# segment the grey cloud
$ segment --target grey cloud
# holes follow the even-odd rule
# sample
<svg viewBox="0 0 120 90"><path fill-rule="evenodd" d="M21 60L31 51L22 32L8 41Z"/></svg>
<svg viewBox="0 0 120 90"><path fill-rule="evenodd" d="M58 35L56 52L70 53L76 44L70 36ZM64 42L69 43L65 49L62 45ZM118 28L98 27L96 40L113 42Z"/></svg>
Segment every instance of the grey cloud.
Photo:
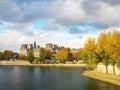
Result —
<svg viewBox="0 0 120 90"><path fill-rule="evenodd" d="M113 24L118 24L118 23L120 20L119 13L120 15L120 8L119 3L120 5L120 0L0 0L0 20L13 23L15 28L23 28L27 26L31 23L42 19L43 20L49 21L50 19L54 20L57 24L51 25L50 24L44 27L45 29L54 30L52 29L56 30L59 29L59 25L63 26L78 25L84 25L88 20L92 20L94 21L96 26L99 26L99 28L109 27L115 25ZM111 8L107 8L105 5L103 9L102 3L108 4L110 5L109 7ZM116 12L116 5L118 5L117 10ZM111 9L113 10L110 10Z"/></svg>
<svg viewBox="0 0 120 90"><path fill-rule="evenodd" d="M109 4L114 6L115 5L120 5L120 0L101 0L101 1Z"/></svg>
<svg viewBox="0 0 120 90"><path fill-rule="evenodd" d="M82 6L86 13L94 15L98 13L100 8L99 2L96 0L83 0L82 5Z"/></svg>
<svg viewBox="0 0 120 90"><path fill-rule="evenodd" d="M83 0L82 2L82 6L86 13L96 15L97 14L101 14L100 12L101 6L102 8L101 3L103 3L111 5L111 7L116 5L120 5L120 0Z"/></svg>
<svg viewBox="0 0 120 90"><path fill-rule="evenodd" d="M43 20L43 18L47 18L51 17L51 16L52 11L51 14L49 10L48 9L50 8L48 2L45 3L46 0L44 1L40 0L40 1L38 0L34 1L36 0L31 0L31 2L29 1L23 3L23 2L19 4L18 2L19 1L19 3L21 0L20 1L19 0L14 0L14 1L15 2L11 3L12 0L7 1L9 0L5 1L0 1L0 10L1 14L0 15L0 19L4 20L5 21L13 22L17 23L16 22L18 23L31 22L38 20L42 18ZM47 13L49 13L49 17L48 15ZM46 7L47 6L49 7Z"/></svg>

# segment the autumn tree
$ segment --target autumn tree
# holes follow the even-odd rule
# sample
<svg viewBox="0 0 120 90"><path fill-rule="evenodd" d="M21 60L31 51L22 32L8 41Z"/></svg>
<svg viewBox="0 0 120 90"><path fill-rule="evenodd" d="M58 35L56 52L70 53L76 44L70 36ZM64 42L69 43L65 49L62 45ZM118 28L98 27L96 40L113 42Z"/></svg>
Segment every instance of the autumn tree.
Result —
<svg viewBox="0 0 120 90"><path fill-rule="evenodd" d="M109 61L110 57L107 51L107 50L108 36L105 32L103 34L102 32L98 38L97 47L97 49L96 49L98 56L99 54L99 60L103 62L102 63L106 66L106 73L108 73L108 66L110 62Z"/></svg>
<svg viewBox="0 0 120 90"><path fill-rule="evenodd" d="M98 63L98 61L96 51L96 46L95 39L93 38L88 38L88 39L84 46L83 51L82 60L83 58L84 62L86 62L88 65L92 70L95 69Z"/></svg>
<svg viewBox="0 0 120 90"><path fill-rule="evenodd" d="M59 50L56 55L57 56L55 56L57 60L63 61L66 60L70 60L71 56L70 49L68 48L64 48L60 50Z"/></svg>
<svg viewBox="0 0 120 90"><path fill-rule="evenodd" d="M34 60L34 54L32 46L28 51L28 60L31 64Z"/></svg>
<svg viewBox="0 0 120 90"><path fill-rule="evenodd" d="M5 50L3 53L3 55L5 59L6 60L13 59L13 52L10 50Z"/></svg>
<svg viewBox="0 0 120 90"><path fill-rule="evenodd" d="M108 54L109 52L110 58L110 62L113 66L113 71L115 75L115 63L120 60L120 32L118 31L114 31L108 34L108 36L107 50Z"/></svg>
<svg viewBox="0 0 120 90"><path fill-rule="evenodd" d="M59 50L55 56L56 59L62 61L63 61L64 57L63 56L63 50Z"/></svg>
<svg viewBox="0 0 120 90"><path fill-rule="evenodd" d="M120 70L120 60L118 60L116 64L116 65Z"/></svg>
<svg viewBox="0 0 120 90"><path fill-rule="evenodd" d="M48 49L45 49L45 59L51 59L52 53L52 51Z"/></svg>
<svg viewBox="0 0 120 90"><path fill-rule="evenodd" d="M72 60L77 60L78 58L78 54L79 53L76 52L72 53L71 57L72 55Z"/></svg>

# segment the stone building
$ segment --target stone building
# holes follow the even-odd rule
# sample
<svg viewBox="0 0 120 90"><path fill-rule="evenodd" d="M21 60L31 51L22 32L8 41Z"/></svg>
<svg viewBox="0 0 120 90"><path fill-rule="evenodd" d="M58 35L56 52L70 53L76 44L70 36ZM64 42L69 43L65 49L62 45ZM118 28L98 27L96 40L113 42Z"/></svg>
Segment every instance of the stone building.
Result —
<svg viewBox="0 0 120 90"><path fill-rule="evenodd" d="M34 41L34 44L22 44L21 48L20 49L20 55L27 56L28 52L30 48L33 48L34 53L34 57L39 57L39 54L40 46L35 44L37 43Z"/></svg>
<svg viewBox="0 0 120 90"><path fill-rule="evenodd" d="M33 48L34 53L34 57L39 57L40 46L35 44L37 43L34 41L34 44L22 44L21 48L20 49L20 55L27 56L28 52L30 48ZM60 50L64 48L63 46L58 46L57 44L47 43L46 44L45 49L48 49L52 51L52 57L54 57L56 53Z"/></svg>
<svg viewBox="0 0 120 90"><path fill-rule="evenodd" d="M46 42L46 47L44 48L51 50L53 54L55 54L60 50L64 48L63 46L58 46L57 44L47 43Z"/></svg>

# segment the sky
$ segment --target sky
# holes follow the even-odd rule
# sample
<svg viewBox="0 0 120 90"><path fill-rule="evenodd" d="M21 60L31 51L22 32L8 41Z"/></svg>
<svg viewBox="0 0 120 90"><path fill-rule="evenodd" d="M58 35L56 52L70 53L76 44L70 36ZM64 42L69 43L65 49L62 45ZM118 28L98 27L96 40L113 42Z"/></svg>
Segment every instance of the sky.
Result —
<svg viewBox="0 0 120 90"><path fill-rule="evenodd" d="M36 40L37 44L43 47L45 46L45 43L54 43L60 45L58 46L63 46L73 48L82 48L88 37L92 37L97 39L98 35L102 32L106 30L110 31L111 30L115 30L115 29L119 30L120 26L120 0L0 0L0 51L9 50L16 51L14 52L19 52L19 50L22 44L29 44L34 42Z"/></svg>

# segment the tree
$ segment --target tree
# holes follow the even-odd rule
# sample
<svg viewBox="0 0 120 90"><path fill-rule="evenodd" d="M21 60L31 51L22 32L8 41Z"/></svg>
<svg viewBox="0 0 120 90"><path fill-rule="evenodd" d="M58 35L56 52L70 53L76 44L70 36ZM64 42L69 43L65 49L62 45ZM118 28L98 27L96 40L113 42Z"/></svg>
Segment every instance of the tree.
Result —
<svg viewBox="0 0 120 90"><path fill-rule="evenodd" d="M118 60L116 65L120 70L120 60Z"/></svg>
<svg viewBox="0 0 120 90"><path fill-rule="evenodd" d="M18 59L23 60L28 60L27 56L23 55L19 55L18 58Z"/></svg>
<svg viewBox="0 0 120 90"><path fill-rule="evenodd" d="M62 61L64 60L63 54L63 50L59 50L55 56L56 59Z"/></svg>
<svg viewBox="0 0 120 90"><path fill-rule="evenodd" d="M45 52L44 48L41 48L39 52L39 56L38 60L41 62L43 62L45 59Z"/></svg>
<svg viewBox="0 0 120 90"><path fill-rule="evenodd" d="M33 48L31 47L28 51L28 60L31 64L34 60L34 57Z"/></svg>
<svg viewBox="0 0 120 90"><path fill-rule="evenodd" d="M115 64L119 59L120 61L120 32L118 31L114 31L111 33L109 33L108 37L107 50L108 54L109 52L110 58L110 63L112 64L113 68L114 75L115 73Z"/></svg>
<svg viewBox="0 0 120 90"><path fill-rule="evenodd" d="M5 59L6 60L13 59L13 52L10 50L5 50L3 53L3 55Z"/></svg>
<svg viewBox="0 0 120 90"><path fill-rule="evenodd" d="M71 57L72 55L72 60L77 60L78 58L78 53L72 53Z"/></svg>
<svg viewBox="0 0 120 90"><path fill-rule="evenodd" d="M82 51L84 50L80 49L82 50L79 50L77 54L77 57L80 61L82 58Z"/></svg>
<svg viewBox="0 0 120 90"><path fill-rule="evenodd" d="M97 49L96 49L98 56L99 54L99 60L103 62L102 63L106 66L106 73L108 73L109 57L110 59L110 57L107 51L108 35L106 33L105 35L105 31L103 34L102 32L98 38L97 47Z"/></svg>
<svg viewBox="0 0 120 90"><path fill-rule="evenodd" d="M0 52L0 60L3 60L4 59L3 54L4 53Z"/></svg>
<svg viewBox="0 0 120 90"><path fill-rule="evenodd" d="M96 51L96 46L95 39L93 38L88 38L87 42L85 44L83 49L82 58L84 61L84 63L85 61L92 70L95 69L98 63L98 61Z"/></svg>
<svg viewBox="0 0 120 90"><path fill-rule="evenodd" d="M45 49L45 59L51 59L52 53L52 51L48 49Z"/></svg>
<svg viewBox="0 0 120 90"><path fill-rule="evenodd" d="M18 59L19 55L18 53L14 53L13 57L14 61L16 59Z"/></svg>
<svg viewBox="0 0 120 90"><path fill-rule="evenodd" d="M70 49L68 48L64 48L60 50L59 50L56 55L57 56L55 56L57 60L63 61L66 60L70 60L72 56L70 52Z"/></svg>

